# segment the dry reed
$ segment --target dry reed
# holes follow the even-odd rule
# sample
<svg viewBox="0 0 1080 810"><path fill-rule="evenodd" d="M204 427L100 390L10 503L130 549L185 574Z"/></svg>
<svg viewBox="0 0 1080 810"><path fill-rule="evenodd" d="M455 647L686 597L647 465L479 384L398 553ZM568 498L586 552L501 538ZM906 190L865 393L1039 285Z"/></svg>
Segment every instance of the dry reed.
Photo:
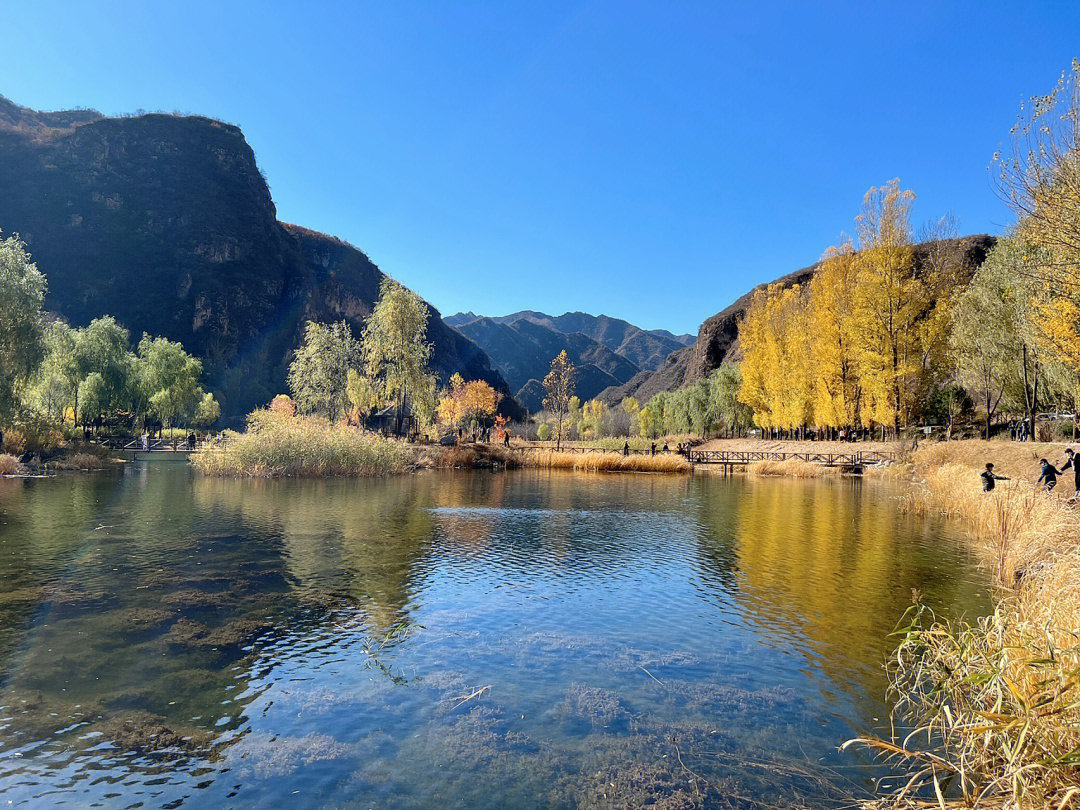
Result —
<svg viewBox="0 0 1080 810"><path fill-rule="evenodd" d="M257 411L249 417L249 428L244 434L229 433L225 448L205 448L191 455L191 463L204 474L226 476L289 477L377 476L403 472L415 467L416 452L404 443L346 426L334 425L315 417L297 417L266 411Z"/></svg>
<svg viewBox="0 0 1080 810"><path fill-rule="evenodd" d="M535 451L521 454L519 461L521 466L548 469L569 469L589 471L616 472L648 472L685 473L693 471L692 465L682 456L676 454L640 455L624 455L617 453L596 452L592 453L573 453L550 451Z"/></svg>
<svg viewBox="0 0 1080 810"><path fill-rule="evenodd" d="M101 456L90 453L80 452L65 454L55 461L49 462L54 469L61 470L99 470L103 468L105 462Z"/></svg>
<svg viewBox="0 0 1080 810"><path fill-rule="evenodd" d="M979 442L961 442L927 446L912 455L917 481L901 500L903 510L940 513L960 522L971 535L985 564L993 569L1001 589L996 611L974 623L938 621L926 607L916 602L898 628L899 645L889 667L894 721L908 730L888 740L866 737L848 742L866 744L905 771L901 787L873 807L1067 808L1080 806L1080 540L1075 511L1058 495L1036 492L1032 482L1038 457L1055 459L1062 447ZM1013 480L1001 482L993 493L982 492L978 475L987 460Z"/></svg>
<svg viewBox="0 0 1080 810"><path fill-rule="evenodd" d="M751 463L747 465L747 473L752 476L767 477L820 478L839 474L843 471L838 467L828 467L822 464L817 464L794 458L790 458L781 461L773 460L765 460Z"/></svg>
<svg viewBox="0 0 1080 810"><path fill-rule="evenodd" d="M25 470L23 466L14 455L0 453L0 475L17 475L22 474Z"/></svg>

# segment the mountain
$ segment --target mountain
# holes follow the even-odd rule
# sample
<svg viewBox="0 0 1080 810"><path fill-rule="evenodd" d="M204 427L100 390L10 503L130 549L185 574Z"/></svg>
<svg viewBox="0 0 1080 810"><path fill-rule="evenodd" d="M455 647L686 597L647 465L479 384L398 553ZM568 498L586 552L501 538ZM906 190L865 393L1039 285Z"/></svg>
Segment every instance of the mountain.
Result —
<svg viewBox="0 0 1080 810"><path fill-rule="evenodd" d="M763 283L742 296L726 308L703 323L693 344L667 357L664 363L653 371L643 371L625 383L605 389L597 396L610 404L617 403L627 396L634 396L642 404L661 391L672 391L695 383L726 361L739 359L738 331L740 322L756 291L768 285ZM996 242L996 238L983 234L920 244L915 247L916 270L925 265L931 255L938 261L948 262L957 268L957 276L969 278L983 261ZM774 283L779 283L786 287L809 282L821 262L816 263L775 279Z"/></svg>
<svg viewBox="0 0 1080 810"><path fill-rule="evenodd" d="M515 391L517 399L531 412L542 408L543 391L540 382L549 370L551 359L564 349L578 368L576 391L583 400L591 398L606 388L626 383L644 370L657 369L671 353L684 347L691 336L679 338L663 330L643 330L623 320L577 312L554 316L534 311L522 311L505 316L485 317L469 312L448 316L445 321L482 348Z"/></svg>
<svg viewBox="0 0 1080 810"><path fill-rule="evenodd" d="M278 221L270 192L240 128L208 118L162 114L109 118L91 110L43 113L20 107L0 96L0 225L6 233L20 233L49 283L46 306L77 326L111 313L137 337L145 331L180 341L205 363L209 387L219 395L225 420L232 422L285 388L286 369L308 319L347 319L357 333L376 300L383 274L361 251L333 237ZM429 306L428 338L433 344L432 366L444 381L455 371L470 379L485 379L508 396L511 392L482 350L444 323L437 311Z"/></svg>

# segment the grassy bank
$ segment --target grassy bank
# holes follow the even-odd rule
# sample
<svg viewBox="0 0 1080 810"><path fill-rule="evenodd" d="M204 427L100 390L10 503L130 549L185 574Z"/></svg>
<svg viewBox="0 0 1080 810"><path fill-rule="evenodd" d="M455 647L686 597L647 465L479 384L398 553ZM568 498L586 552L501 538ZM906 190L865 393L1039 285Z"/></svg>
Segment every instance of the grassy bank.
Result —
<svg viewBox="0 0 1080 810"><path fill-rule="evenodd" d="M1063 808L1080 806L1080 536L1076 509L1065 501L1072 493L1071 481L1052 495L1036 492L1033 484L1040 456L1060 464L1063 447L996 442L960 442L926 446L912 456L913 483L900 504L905 510L945 514L962 524L1000 587L995 613L974 623L938 621L928 606L915 603L900 623L900 644L889 666L895 722L915 731L889 740L868 738L858 740L891 759L906 776L896 793L875 803L875 807L906 807ZM999 482L994 493L982 493L978 476L987 460L1012 480Z"/></svg>
<svg viewBox="0 0 1080 810"><path fill-rule="evenodd" d="M414 445L345 426L333 426L321 419L258 411L249 416L248 429L243 433L227 432L225 447L208 447L192 454L190 463L207 475L266 477L317 477L390 475L416 469L533 468L613 472L689 472L693 468L683 457L673 454L623 456L612 452L571 453L545 450L508 450L497 444L469 444L453 447L434 445Z"/></svg>
<svg viewBox="0 0 1080 810"><path fill-rule="evenodd" d="M551 469L568 469L588 471L619 472L647 472L686 473L692 471L692 467L684 457L675 454L641 455L624 456L619 453L605 452L572 453L543 450L519 453L515 459L517 466Z"/></svg>
<svg viewBox="0 0 1080 810"><path fill-rule="evenodd" d="M762 477L820 478L839 475L843 472L840 467L830 467L797 459L786 459L782 461L765 460L748 464L746 469L748 475Z"/></svg>
<svg viewBox="0 0 1080 810"><path fill-rule="evenodd" d="M206 448L191 455L191 463L204 474L261 477L291 477L378 476L404 472L416 466L416 454L407 444L355 429L333 426L324 420L310 417L294 417L258 410L249 417L248 431L241 433L228 433L225 448Z"/></svg>

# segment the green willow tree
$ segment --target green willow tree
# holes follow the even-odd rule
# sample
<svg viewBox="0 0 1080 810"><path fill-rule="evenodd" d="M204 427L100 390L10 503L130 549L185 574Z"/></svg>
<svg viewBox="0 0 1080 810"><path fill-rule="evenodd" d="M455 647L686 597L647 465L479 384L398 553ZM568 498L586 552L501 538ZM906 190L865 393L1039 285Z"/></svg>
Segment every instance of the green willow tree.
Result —
<svg viewBox="0 0 1080 810"><path fill-rule="evenodd" d="M380 296L365 326L363 337L363 352L365 369L382 400L395 402L396 411L396 433L401 434L407 407L411 405L422 405L414 416L430 417L434 410L434 383L428 367L433 347L427 340L429 310L425 302L416 294L389 278L384 278L380 290Z"/></svg>
<svg viewBox="0 0 1080 810"><path fill-rule="evenodd" d="M43 302L46 289L46 279L31 261L24 244L18 237L9 237L0 242L0 422L8 422L18 409L25 390L41 359L43 346Z"/></svg>
<svg viewBox="0 0 1080 810"><path fill-rule="evenodd" d="M181 344L162 337L154 338L144 334L138 345L138 371L140 395L153 413L161 419L164 425L172 426L176 420L186 416L194 419L206 395L199 384L203 369L201 362L186 352ZM209 414L208 403L204 408L204 418Z"/></svg>
<svg viewBox="0 0 1080 810"><path fill-rule="evenodd" d="M322 415L333 424L348 411L348 373L360 367L362 359L361 345L354 337L348 324L343 320L329 325L311 321L307 321L304 342L297 350L288 372L288 382L293 398L301 413Z"/></svg>

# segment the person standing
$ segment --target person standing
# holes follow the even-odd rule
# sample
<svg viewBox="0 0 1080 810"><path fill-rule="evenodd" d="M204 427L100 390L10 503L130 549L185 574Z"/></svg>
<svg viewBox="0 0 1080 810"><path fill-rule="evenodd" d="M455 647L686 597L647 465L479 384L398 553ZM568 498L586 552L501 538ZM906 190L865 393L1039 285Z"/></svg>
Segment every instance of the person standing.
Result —
<svg viewBox="0 0 1080 810"><path fill-rule="evenodd" d="M1071 500L1076 500L1080 492L1080 458L1071 447L1065 450L1066 455L1066 459L1061 469L1063 474L1065 470L1072 469L1074 473L1074 493Z"/></svg>

